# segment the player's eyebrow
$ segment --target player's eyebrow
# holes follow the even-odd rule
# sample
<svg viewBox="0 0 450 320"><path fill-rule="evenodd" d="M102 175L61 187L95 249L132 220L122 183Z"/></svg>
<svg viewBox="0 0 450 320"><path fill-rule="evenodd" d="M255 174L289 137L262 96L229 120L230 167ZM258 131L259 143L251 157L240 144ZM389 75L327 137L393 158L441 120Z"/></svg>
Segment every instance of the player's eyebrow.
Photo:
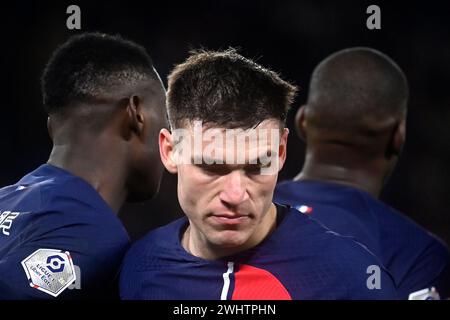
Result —
<svg viewBox="0 0 450 320"><path fill-rule="evenodd" d="M277 156L278 152L270 150L267 151L262 153L258 155L258 157L250 159L251 160L245 163L247 164L252 164L265 165L270 164L273 158ZM268 160L263 163L261 160L262 159L266 159Z"/></svg>
<svg viewBox="0 0 450 320"><path fill-rule="evenodd" d="M200 155L191 157L191 164L200 165L210 165L215 164L222 165L269 165L272 158L277 156L278 153L275 151L269 150L262 153L258 156L254 158L249 159L243 163L227 163L225 158L212 158L208 156L202 156ZM236 158L233 158L233 161L236 161ZM268 159L263 162L262 159Z"/></svg>
<svg viewBox="0 0 450 320"><path fill-rule="evenodd" d="M218 158L212 158L205 156L203 158L203 162L201 163L208 164L226 164L226 163L222 157L222 159Z"/></svg>
<svg viewBox="0 0 450 320"><path fill-rule="evenodd" d="M191 164L195 164L202 163L203 161L203 157L199 156L191 156L190 162Z"/></svg>

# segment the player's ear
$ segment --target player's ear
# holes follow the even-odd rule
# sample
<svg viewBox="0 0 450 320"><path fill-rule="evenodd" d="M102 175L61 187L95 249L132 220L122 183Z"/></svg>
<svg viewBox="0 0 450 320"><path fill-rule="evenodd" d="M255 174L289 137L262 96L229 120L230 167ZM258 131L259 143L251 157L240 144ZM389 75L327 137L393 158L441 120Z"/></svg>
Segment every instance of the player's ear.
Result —
<svg viewBox="0 0 450 320"><path fill-rule="evenodd" d="M306 105L302 105L297 112L295 118L295 125L298 136L304 141L306 141L306 131L307 123L306 119L305 114Z"/></svg>
<svg viewBox="0 0 450 320"><path fill-rule="evenodd" d="M161 160L166 169L171 173L175 174L178 170L176 161L175 156L175 149L173 135L166 129L161 129L159 135L159 148Z"/></svg>
<svg viewBox="0 0 450 320"><path fill-rule="evenodd" d="M406 137L406 119L404 119L397 123L393 133L391 139L389 146L388 157L391 155L396 155L396 156L400 155L404 145Z"/></svg>
<svg viewBox="0 0 450 320"><path fill-rule="evenodd" d="M50 116L47 119L47 129L50 137L53 142L53 135L52 120Z"/></svg>
<svg viewBox="0 0 450 320"><path fill-rule="evenodd" d="M144 128L144 124L145 120L143 106L142 102L142 98L137 95L131 95L128 99L126 110L127 114L127 126L132 133L133 131L136 135L141 136L143 132Z"/></svg>
<svg viewBox="0 0 450 320"><path fill-rule="evenodd" d="M280 138L279 153L278 152L279 160L278 158L279 164L279 171L282 169L286 160L287 154L287 144L288 140L289 130L288 128L284 128L282 134Z"/></svg>

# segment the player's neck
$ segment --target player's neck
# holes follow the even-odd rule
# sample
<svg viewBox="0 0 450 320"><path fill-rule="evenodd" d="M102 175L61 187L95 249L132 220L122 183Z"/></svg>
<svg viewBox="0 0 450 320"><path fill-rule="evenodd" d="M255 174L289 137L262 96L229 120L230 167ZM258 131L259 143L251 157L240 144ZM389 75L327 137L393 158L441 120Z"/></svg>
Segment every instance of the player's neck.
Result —
<svg viewBox="0 0 450 320"><path fill-rule="evenodd" d="M293 180L305 180L320 181L334 183L352 187L363 190L371 194L377 198L380 194L383 183L383 178L382 169L376 161L372 163L369 161L359 165L351 161L347 162L344 160L337 162L330 161L331 158L324 158L311 152L307 152L304 165L302 171Z"/></svg>
<svg viewBox="0 0 450 320"><path fill-rule="evenodd" d="M208 260L213 260L239 253L254 247L260 243L276 229L276 224L277 210L274 204L272 203L267 213L255 231L246 242L239 246L233 247L223 247L211 244L202 233L189 225L184 234L181 243L185 250L195 256Z"/></svg>
<svg viewBox="0 0 450 320"><path fill-rule="evenodd" d="M78 142L73 144L55 145L53 148L48 161L49 164L59 167L84 180L92 186L100 195L113 211L117 214L126 198L125 181L125 173L121 168L125 167L116 162L118 161L109 157L111 150L110 144L100 141L91 141L91 143L82 143Z"/></svg>

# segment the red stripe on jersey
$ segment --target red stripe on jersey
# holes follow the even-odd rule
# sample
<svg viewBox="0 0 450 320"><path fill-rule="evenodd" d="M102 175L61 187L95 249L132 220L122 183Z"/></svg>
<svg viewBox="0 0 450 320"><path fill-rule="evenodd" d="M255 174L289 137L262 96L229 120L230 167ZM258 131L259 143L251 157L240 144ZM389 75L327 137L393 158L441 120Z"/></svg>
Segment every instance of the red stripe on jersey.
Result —
<svg viewBox="0 0 450 320"><path fill-rule="evenodd" d="M234 274L235 282L234 290L232 296L232 300L293 300L287 290L275 276L266 270L243 264L244 265L240 265L239 271Z"/></svg>

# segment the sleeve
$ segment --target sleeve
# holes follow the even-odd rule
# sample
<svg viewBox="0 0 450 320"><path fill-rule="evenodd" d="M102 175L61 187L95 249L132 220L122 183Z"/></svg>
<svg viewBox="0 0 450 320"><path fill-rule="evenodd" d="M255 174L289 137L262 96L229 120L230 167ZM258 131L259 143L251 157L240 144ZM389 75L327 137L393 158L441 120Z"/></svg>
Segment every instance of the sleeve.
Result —
<svg viewBox="0 0 450 320"><path fill-rule="evenodd" d="M149 238L150 234L149 234L133 244L126 254L121 266L119 281L119 287L120 299L125 300L137 300L148 299L148 298L144 289L144 283L148 282L149 273L147 271L147 261L152 260L149 256L154 244L153 238Z"/></svg>
<svg viewBox="0 0 450 320"><path fill-rule="evenodd" d="M0 260L0 299L99 299L117 297L117 273L124 253L128 244L121 235L119 231L104 221L99 221L98 217L92 208L78 204L67 207L64 211L53 211L40 215L27 224L27 237L16 247Z"/></svg>
<svg viewBox="0 0 450 320"><path fill-rule="evenodd" d="M139 275L141 274L135 272L136 265L135 261L139 260L139 253L135 250L136 246L134 244L127 253L123 261L120 272L119 281L119 287L120 299L124 300L137 299L141 286L142 281L139 281Z"/></svg>
<svg viewBox="0 0 450 320"><path fill-rule="evenodd" d="M342 276L346 290L342 297L343 299L356 300L398 300L398 293L392 275L388 272L378 258L369 251L366 247L351 239L343 237L347 242L345 252L336 256L339 260L339 262L336 261L337 265L340 265Z"/></svg>
<svg viewBox="0 0 450 320"><path fill-rule="evenodd" d="M447 247L439 241L434 239L423 251L414 262L412 267L408 272L406 276L399 285L399 293L403 299L407 299L410 295L426 289L435 288L441 299L446 299L450 298L450 254Z"/></svg>

